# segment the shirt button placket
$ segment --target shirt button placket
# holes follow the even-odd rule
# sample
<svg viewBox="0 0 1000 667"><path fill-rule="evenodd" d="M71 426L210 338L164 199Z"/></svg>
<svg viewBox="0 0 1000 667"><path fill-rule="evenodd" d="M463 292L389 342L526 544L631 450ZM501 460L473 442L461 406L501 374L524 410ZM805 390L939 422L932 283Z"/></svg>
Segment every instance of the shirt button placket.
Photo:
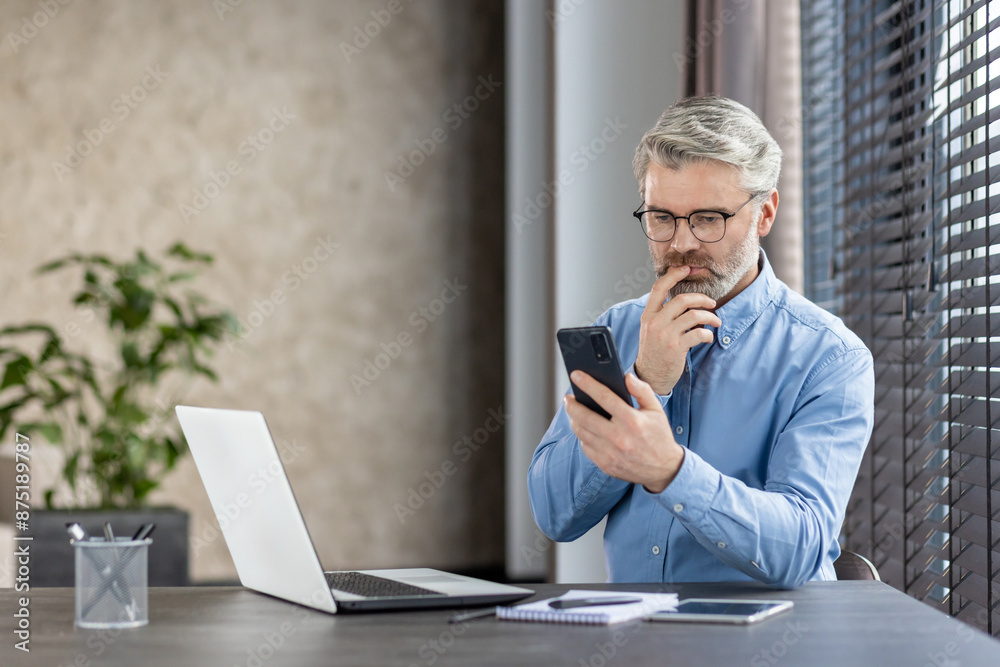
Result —
<svg viewBox="0 0 1000 667"><path fill-rule="evenodd" d="M685 421L690 416L690 398L692 393L693 375L691 372L690 359L691 352L688 351L685 363L683 375L678 384L682 389L683 396L681 400L677 402L674 412L674 417L671 421L675 424L674 429L676 435L678 444L687 446L687 438L682 437L685 431L685 427L681 422Z"/></svg>

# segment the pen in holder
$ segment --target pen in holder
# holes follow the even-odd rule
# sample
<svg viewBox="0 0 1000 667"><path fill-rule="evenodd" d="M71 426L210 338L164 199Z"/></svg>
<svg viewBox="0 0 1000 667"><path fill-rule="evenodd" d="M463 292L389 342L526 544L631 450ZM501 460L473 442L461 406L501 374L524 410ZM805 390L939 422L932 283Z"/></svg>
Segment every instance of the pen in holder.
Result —
<svg viewBox="0 0 1000 667"><path fill-rule="evenodd" d="M148 547L153 542L150 538L136 539L121 537L113 541L97 538L73 541L75 557L75 622L78 627L91 628L128 628L148 625Z"/></svg>

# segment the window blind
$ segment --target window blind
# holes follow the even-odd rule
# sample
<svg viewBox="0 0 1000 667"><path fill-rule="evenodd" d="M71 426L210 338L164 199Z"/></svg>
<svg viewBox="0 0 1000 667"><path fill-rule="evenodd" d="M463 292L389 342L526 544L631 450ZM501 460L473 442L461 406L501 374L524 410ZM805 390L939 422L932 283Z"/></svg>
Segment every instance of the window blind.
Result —
<svg viewBox="0 0 1000 667"><path fill-rule="evenodd" d="M849 507L842 535L845 547L871 557L883 579L898 589L1000 637L1000 384L1000 254L1000 116L996 108L1000 102L1000 0L832 0L823 7L843 21L841 49L803 43L803 60L812 68L824 61L843 85L842 107L817 108L816 131L825 122L839 128L827 136L843 138L839 155L810 132L804 132L805 153L816 158L805 163L807 184L815 179L814 208L829 202L835 213L823 212L836 228L830 235L807 234L807 258L835 238L828 284L818 280L806 286L826 304L832 283L841 317L873 350L876 376L875 427ZM815 11L803 11L803 32L822 23Z"/></svg>
<svg viewBox="0 0 1000 667"><path fill-rule="evenodd" d="M814 302L837 315L840 309L835 266L843 234L842 197L843 115L843 77L835 74L839 69L839 60L844 48L843 13L837 1L822 0L815 2L804 2L801 7L802 73L803 201L805 216L804 288Z"/></svg>

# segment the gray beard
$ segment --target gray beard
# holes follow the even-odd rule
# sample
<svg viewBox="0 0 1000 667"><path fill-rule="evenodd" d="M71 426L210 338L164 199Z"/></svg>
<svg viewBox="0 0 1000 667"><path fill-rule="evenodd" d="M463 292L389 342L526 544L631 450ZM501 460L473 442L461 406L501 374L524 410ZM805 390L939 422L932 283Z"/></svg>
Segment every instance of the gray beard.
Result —
<svg viewBox="0 0 1000 667"><path fill-rule="evenodd" d="M662 277L671 266L685 265L700 266L708 269L710 275L681 281L668 292L671 298L683 293L701 293L714 300L718 301L729 295L738 282L757 264L759 257L759 237L757 233L756 225L751 225L746 236L730 255L722 263L717 263L706 257L697 258L694 254L683 256L670 253L659 260L653 255L652 259L658 278Z"/></svg>

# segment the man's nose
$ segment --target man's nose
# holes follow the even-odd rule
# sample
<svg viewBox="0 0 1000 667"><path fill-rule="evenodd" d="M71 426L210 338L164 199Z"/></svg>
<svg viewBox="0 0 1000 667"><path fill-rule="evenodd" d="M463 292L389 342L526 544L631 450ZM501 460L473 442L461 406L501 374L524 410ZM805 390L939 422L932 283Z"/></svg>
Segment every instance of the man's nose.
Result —
<svg viewBox="0 0 1000 667"><path fill-rule="evenodd" d="M670 242L672 249L676 252L682 254L697 249L701 243L693 234L686 219L678 219L676 222L676 227L674 235Z"/></svg>

